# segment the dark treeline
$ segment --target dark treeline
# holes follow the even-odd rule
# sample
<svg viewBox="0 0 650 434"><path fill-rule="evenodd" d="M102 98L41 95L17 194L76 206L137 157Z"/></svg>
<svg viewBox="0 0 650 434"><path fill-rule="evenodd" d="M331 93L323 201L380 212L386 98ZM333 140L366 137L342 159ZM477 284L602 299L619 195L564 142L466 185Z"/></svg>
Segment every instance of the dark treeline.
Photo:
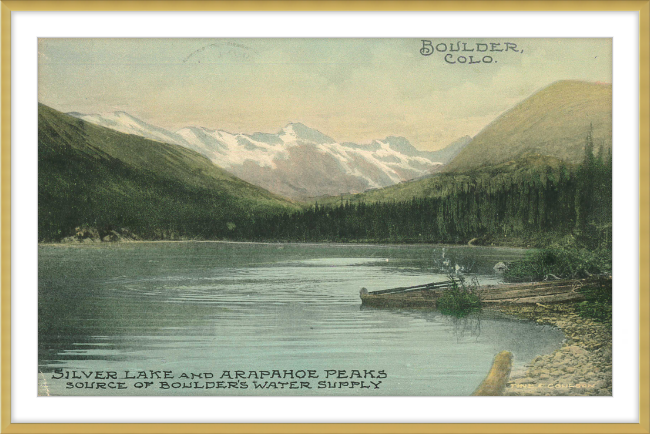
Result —
<svg viewBox="0 0 650 434"><path fill-rule="evenodd" d="M589 134L586 140L584 161L577 165L566 164L553 157L530 156L517 161L464 173L445 173L409 184L412 200L368 200L366 195L358 195L334 205L317 204L297 211L284 208L259 207L254 210L212 190L159 179L150 174L135 170L117 161L102 162L81 158L78 153L57 150L53 158L46 148L39 150L39 240L56 241L72 236L80 240L88 238L112 241L127 239L165 240L174 239L200 239L297 242L456 243L497 244L544 246L558 242L569 244L574 241L591 248L611 246L612 161L611 150L596 149Z"/></svg>
<svg viewBox="0 0 650 434"><path fill-rule="evenodd" d="M595 152L590 134L585 147L585 157L582 164L570 166L556 160L551 163L542 158L529 158L514 171L498 167L461 175L447 174L438 175L435 181L440 187L435 197L417 198L408 200L370 203L345 201L334 206L315 205L303 211L256 218L250 225L239 226L236 235L238 239L304 242L391 242L464 243L476 237L476 243L484 242L545 245L569 237L583 245L591 247L607 247L611 245L611 214L612 182L611 151Z"/></svg>

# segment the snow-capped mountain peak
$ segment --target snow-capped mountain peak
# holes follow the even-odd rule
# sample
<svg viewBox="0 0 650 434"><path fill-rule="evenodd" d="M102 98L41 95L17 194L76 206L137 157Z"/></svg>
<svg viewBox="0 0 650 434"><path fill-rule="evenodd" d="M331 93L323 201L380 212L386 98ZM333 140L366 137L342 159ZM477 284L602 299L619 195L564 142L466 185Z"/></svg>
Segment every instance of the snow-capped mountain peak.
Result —
<svg viewBox="0 0 650 434"><path fill-rule="evenodd" d="M395 151L403 154L412 156L419 155L420 151L419 151L404 137L389 136L380 142L386 143L391 149Z"/></svg>
<svg viewBox="0 0 650 434"><path fill-rule="evenodd" d="M298 142L298 143L318 145L323 144L336 143L331 137L327 136L319 131L309 127L301 123L290 123L282 129L279 134L281 140L286 143L293 143Z"/></svg>
<svg viewBox="0 0 650 434"><path fill-rule="evenodd" d="M148 139L168 143L177 143L178 139L176 134L147 123L123 111L116 111L116 112L101 114L83 114L76 112L70 112L68 114L94 124L116 130L123 133L136 135L144 137Z"/></svg>
<svg viewBox="0 0 650 434"><path fill-rule="evenodd" d="M433 173L442 167L442 163L433 158L433 153L417 150L406 138L391 136L365 144L341 143L315 129L298 122L289 123L276 134L259 132L251 134L236 133L196 126L183 127L174 133L137 119L124 111L101 115L69 114L95 124L130 134L135 134L154 140L176 144L189 148L207 157L215 164L251 183L288 197L300 199L318 196L361 192L370 188L380 188Z"/></svg>

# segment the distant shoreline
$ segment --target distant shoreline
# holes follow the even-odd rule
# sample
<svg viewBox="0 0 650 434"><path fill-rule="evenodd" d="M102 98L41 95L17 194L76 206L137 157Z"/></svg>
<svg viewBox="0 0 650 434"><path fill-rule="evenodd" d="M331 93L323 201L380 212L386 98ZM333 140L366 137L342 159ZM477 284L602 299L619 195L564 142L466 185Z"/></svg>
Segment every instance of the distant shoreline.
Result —
<svg viewBox="0 0 650 434"><path fill-rule="evenodd" d="M453 248L459 248L463 247L472 248L482 248L524 250L536 249L532 247L492 245L493 246L469 245L466 243L452 244L412 243L371 243L339 242L287 242L279 241L275 242L253 241L202 240L129 240L131 241L91 242L38 242L38 246L71 247L98 246L124 245L135 244L152 244L173 243L178 244L185 243L189 244L196 243L236 244L249 245L279 245L286 246L290 245L305 246L334 246L349 247L353 246L362 247L422 246Z"/></svg>

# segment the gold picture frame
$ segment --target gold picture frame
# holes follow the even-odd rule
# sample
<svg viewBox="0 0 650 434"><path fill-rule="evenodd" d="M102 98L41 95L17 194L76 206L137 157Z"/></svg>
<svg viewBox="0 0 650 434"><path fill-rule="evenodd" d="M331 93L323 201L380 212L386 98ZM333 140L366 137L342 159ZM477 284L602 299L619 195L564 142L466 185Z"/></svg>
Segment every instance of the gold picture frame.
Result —
<svg viewBox="0 0 650 434"><path fill-rule="evenodd" d="M582 432L650 433L650 121L650 1L519 1L515 2L501 1L488 2L476 1L357 1L350 2L328 1L214 1L108 1L86 2L52 1L10 1L1 1L1 51L2 55L1 146L0 174L2 195L0 236L1 244L1 372L0 377L1 393L0 432L5 433L93 432L186 433L231 432L311 432L370 433L397 432L410 433L443 432L465 433ZM424 424L420 423L398 424L307 424L300 423L282 424L123 424L94 423L90 424L34 424L12 423L11 414L11 162L11 14L17 11L79 11L370 11L634 11L639 13L639 114L639 214L640 221L639 236L639 307L639 424L536 424Z"/></svg>

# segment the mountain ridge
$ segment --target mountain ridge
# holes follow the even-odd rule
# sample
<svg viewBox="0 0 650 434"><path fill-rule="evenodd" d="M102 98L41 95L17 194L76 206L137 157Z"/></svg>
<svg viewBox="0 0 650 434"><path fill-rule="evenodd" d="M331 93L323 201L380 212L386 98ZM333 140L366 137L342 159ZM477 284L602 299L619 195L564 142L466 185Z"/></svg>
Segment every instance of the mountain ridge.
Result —
<svg viewBox="0 0 650 434"><path fill-rule="evenodd" d="M612 125L612 85L604 83L595 83L573 80L560 80L536 92L497 117L474 137L443 170L444 172L463 171L502 163L534 154L553 156L570 163L579 163L584 155L585 138L591 133L597 149L601 146L605 149L611 149Z"/></svg>
<svg viewBox="0 0 650 434"><path fill-rule="evenodd" d="M39 104L38 109L38 140L39 240L57 240L73 234L80 227L93 228L101 233L109 233L127 228L145 239L173 239L179 237L219 239L234 234L243 226L249 225L253 214L280 213L297 209L297 205L238 178L211 163L205 156L183 147L149 140L139 136L125 134L84 121Z"/></svg>
<svg viewBox="0 0 650 434"><path fill-rule="evenodd" d="M172 132L137 119L131 115L118 112L102 115L84 115L73 111L71 115L105 127L163 142L177 144L200 153L208 158L216 165L244 180L280 195L294 199L304 200L310 197L346 193L358 193L373 188L381 188L437 172L449 159L453 152L443 150L434 152L417 150L406 138L391 136L365 144L359 144L347 142L340 143L319 131L300 122L289 122L275 134L258 132L252 134L232 133L224 130L195 126L184 127ZM461 139L459 145L464 146L468 141Z"/></svg>

